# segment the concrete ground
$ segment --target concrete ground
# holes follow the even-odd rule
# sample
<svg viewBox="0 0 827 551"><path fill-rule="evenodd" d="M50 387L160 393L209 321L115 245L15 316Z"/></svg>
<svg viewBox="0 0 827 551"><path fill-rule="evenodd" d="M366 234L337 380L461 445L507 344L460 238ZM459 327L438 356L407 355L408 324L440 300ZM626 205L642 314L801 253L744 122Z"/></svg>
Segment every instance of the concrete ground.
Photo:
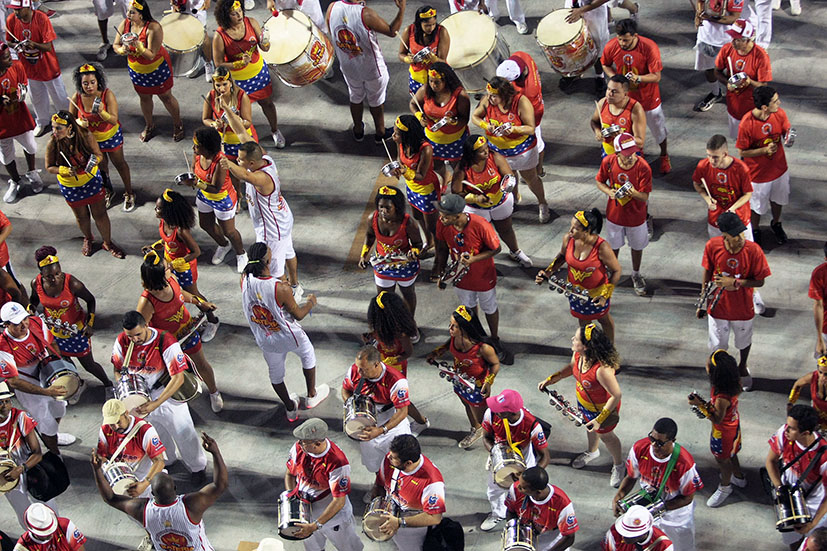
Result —
<svg viewBox="0 0 827 551"><path fill-rule="evenodd" d="M756 320L751 366L756 390L741 397L743 448L740 456L750 484L715 512L704 505L717 484L718 472L708 449L709 426L692 415L684 398L693 388L705 393L706 322L695 320L693 305L701 276L700 259L706 237L705 206L691 187L690 175L711 133L726 133L725 107L718 104L708 113L694 113L691 106L708 91L702 76L694 71L692 12L684 0L641 2L641 33L659 43L665 67L661 87L674 171L665 178L656 174L650 209L655 219L655 238L644 254L643 272L651 289L646 299L636 296L626 275L613 303L623 370L619 377L624 394L619 434L625 449L647 434L657 417L672 416L680 426L678 441L693 453L706 486L696 499L697 549L784 550L757 475L767 451L766 440L784 421L784 406L791 381L814 368L812 302L806 295L809 273L823 258L825 193L822 184L827 103L823 86L825 2L805 1L803 16L792 19L788 6L777 12L771 54L775 83L799 139L789 155L793 192L783 220L791 240L784 246L768 245L766 251L773 273L762 290L768 313ZM360 145L351 140L346 87L338 71L334 79L296 90L277 84L276 99L288 148L275 152L285 195L296 216L294 237L304 289L319 296L319 305L304 325L316 347L319 380L337 391L359 345L368 301L375 293L371 275L353 268L362 236L356 232L369 208L385 152L368 138ZM220 550L235 549L241 540L254 541L276 534L275 502L281 490L292 429L268 384L265 364L242 315L234 265L211 267L212 241L199 229L195 235L204 249L198 287L220 307L222 326L215 340L205 346L225 399L225 410L216 416L204 396L192 405L196 426L218 440L230 470L230 489L205 516L210 541ZM177 173L183 172L190 142L171 142L172 124L160 103L155 104L160 135L144 145L137 138L144 124L121 57L112 55L105 63L118 102L140 208L130 215L111 208L114 239L130 253L124 262L99 251L90 259L80 257L81 234L52 177L41 196L24 195L16 204L1 207L15 225L10 244L15 270L27 283L36 273L32 251L46 243L57 246L64 270L83 280L99 301L93 353L106 366L122 312L135 306L139 293L140 246L158 239L152 203ZM562 419L535 389L535 384L569 360L569 342L576 325L563 298L531 283L535 270L522 270L503 255L497 258L502 339L516 352L515 365L503 368L494 389L519 389L531 410L552 424L550 478L572 497L581 526L574 548L594 550L611 522L607 452L581 472L567 465L585 447L585 431ZM546 105L543 132L547 143L545 187L554 215L550 225L538 225L536 202L526 188L514 218L520 246L542 267L554 256L574 210L606 204L593 182L600 158L587 122L593 107L592 79L582 79L571 93L562 94L532 35L520 36L505 17L499 30L514 50L528 51L542 68ZM421 278L417 319L426 334L409 366L412 398L433 424L420 438L424 451L441 469L446 481L448 514L466 527L466 548L481 551L500 549L500 533L481 534L478 527L488 510L482 444L463 452L455 444L468 430L464 412L448 385L421 359L447 336L447 322L457 300L451 291L440 292ZM88 550L136 547L142 531L123 515L101 503L92 481L88 458L97 436L104 391L94 384L63 421L62 429L78 436L78 443L63 450L74 483L58 500L61 514L71 518L90 539ZM47 4L61 13L52 21L59 37L56 43L66 80L74 67L93 58L100 40L89 2L72 0ZM355 511L373 480L361 465L357 446L340 433L341 401L334 395L310 414L325 419L353 465ZM386 121L407 109L407 71L396 59L397 39L379 37L391 72ZM178 79L174 88L190 135L199 124L201 99L209 86L201 79ZM524 1L531 28L561 0L550 3ZM20 533L9 505L0 499L0 529ZM297 391L304 387L298 360L289 358L287 385ZM254 236L247 215L237 223L248 246ZM172 467L183 491L191 489L183 466ZM391 1L373 5L389 21L396 12ZM260 135L267 136L263 115L253 108ZM411 22L419 1L409 3L404 24ZM629 252L620 254L624 271L630 270ZM573 396L572 382L559 385L564 395ZM265 20L266 10L259 5L252 15ZM367 549L391 549L364 539ZM167 4L155 1L152 9L159 14ZM444 2L438 5L441 19L448 10ZM657 149L648 142L649 160Z"/></svg>

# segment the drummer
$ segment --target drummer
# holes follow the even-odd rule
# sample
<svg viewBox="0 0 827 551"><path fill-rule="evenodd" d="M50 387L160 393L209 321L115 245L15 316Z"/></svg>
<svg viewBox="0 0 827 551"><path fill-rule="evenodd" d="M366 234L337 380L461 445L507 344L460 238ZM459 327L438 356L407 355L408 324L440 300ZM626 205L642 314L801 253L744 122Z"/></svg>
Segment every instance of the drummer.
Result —
<svg viewBox="0 0 827 551"><path fill-rule="evenodd" d="M234 82L248 94L250 102L257 102L269 123L276 148L284 148L286 144L285 138L278 128L277 111L271 96L273 91L268 64L263 61L260 51L269 51L270 45L268 33L262 30L258 20L246 16L242 2L238 0L217 0L214 13L219 26L214 35L212 43L213 58L216 68L223 67L230 69Z"/></svg>
<svg viewBox="0 0 827 551"><path fill-rule="evenodd" d="M194 328L197 321L193 318L184 303L195 304L201 312L205 313L216 309L215 304L182 290L178 283L157 252L151 251L144 256L144 261L141 267L141 278L144 289L136 308L146 319L150 327L173 334L179 340L182 349L193 361L198 374L209 389L211 408L216 414L223 409L223 399L216 385L214 372L202 349L200 331Z"/></svg>
<svg viewBox="0 0 827 551"><path fill-rule="evenodd" d="M327 32L327 27L324 21L324 15L319 0L267 0L266 3L268 11L277 15L277 11L292 10L298 10L305 14L322 32ZM245 9L250 9L246 4L245 0ZM332 72L328 73L332 77Z"/></svg>
<svg viewBox="0 0 827 551"><path fill-rule="evenodd" d="M544 104L542 94L541 77L536 63L527 52L517 51L498 66L496 76L502 77L511 82L517 92L524 94L530 101L534 109L535 119L535 133L537 140L538 154L537 175L542 178L545 174L543 165L545 145L541 131L541 122L544 112Z"/></svg>
<svg viewBox="0 0 827 551"><path fill-rule="evenodd" d="M427 81L427 71L435 61L446 62L450 44L450 39L447 29L436 22L437 10L428 4L416 9L414 22L402 31L400 35L401 41L398 56L400 61L409 65L409 93L416 93ZM430 52L423 61L414 61L414 56L427 47Z"/></svg>
<svg viewBox="0 0 827 551"><path fill-rule="evenodd" d="M94 360L90 337L93 333L93 327L95 320L96 300L94 296L78 278L62 271L56 248L49 246L44 246L37 249L34 256L40 272L31 282L31 293L30 302L32 310L42 303L44 314L52 320L77 327L77 334L55 327L50 327L50 331L54 338L61 355L65 359L76 357L85 370L97 378L104 386L107 396L114 395L113 383L107 376L103 367ZM81 378L79 390L70 398L69 404L76 404L85 388L85 383ZM84 300L88 312L84 312L79 300Z"/></svg>
<svg viewBox="0 0 827 551"><path fill-rule="evenodd" d="M151 493L150 484L153 477L164 469L166 449L154 427L145 420L130 414L123 402L118 399L110 399L102 406L103 422L100 428L96 453L101 459L127 463L138 480L127 489L127 494L131 497L149 497ZM128 436L129 439L117 456L112 457Z"/></svg>
<svg viewBox="0 0 827 551"><path fill-rule="evenodd" d="M224 105L228 106L239 115L248 135L257 142L259 137L252 123L251 102L247 93L236 84L232 77L230 69L221 65L211 76L212 88L203 104L202 111L202 124L216 129L221 136L223 153L229 159L235 161L238 157L241 141L231 128L224 120Z"/></svg>
<svg viewBox="0 0 827 551"><path fill-rule="evenodd" d="M524 407L521 395L515 390L505 389L499 395L488 397L485 402L488 407L483 417L482 426L484 432L483 439L486 448L490 454L495 444L503 444L518 455L526 468L537 466L544 468L548 465L550 458L546 436L538 420ZM492 511L482 523L480 529L487 532L497 527L507 514L505 502L509 490L500 487L494 480L494 464L489 471L487 495Z"/></svg>
<svg viewBox="0 0 827 551"><path fill-rule="evenodd" d="M818 358L816 370L806 374L795 381L789 394L787 408L791 409L799 399L802 388L809 387L812 407L818 412L819 420L820 430L827 431L827 356L822 355Z"/></svg>
<svg viewBox="0 0 827 551"><path fill-rule="evenodd" d="M124 202L122 208L123 212L133 212L136 208L135 196L131 183L131 174L129 166L124 158L123 135L118 118L118 105L113 90L106 88L106 78L102 66L96 63L82 65L74 71L73 76L76 92L71 99L69 111L77 119L78 124L89 130L95 138L102 153L100 168L106 197L106 208L110 207L113 191L108 172L109 159L118 171L124 186Z"/></svg>
<svg viewBox="0 0 827 551"><path fill-rule="evenodd" d="M66 412L66 402L55 400L55 396L62 396L68 390L59 384L45 389L40 384L38 374L41 360L54 353L52 343L53 337L43 320L35 316L30 318L23 306L15 302L8 302L0 308L0 320L6 327L0 337L0 382L6 382L10 388L14 389L17 400L36 422L39 436L48 449L56 455L60 454L58 447L70 445L76 441L76 437L68 433L58 433L59 422Z"/></svg>
<svg viewBox="0 0 827 551"><path fill-rule="evenodd" d="M113 49L119 55L127 55L129 74L134 88L139 96L142 114L145 120L145 127L140 136L141 142L147 142L155 135L156 129L153 118L153 96L157 95L173 119L173 141L182 141L185 135L178 102L172 93L173 82L172 63L168 52L163 45L163 27L153 18L147 1L132 0L125 19L119 26ZM126 44L123 43L124 33L137 34L137 39Z"/></svg>
<svg viewBox="0 0 827 551"><path fill-rule="evenodd" d="M122 323L123 331L118 335L114 344L111 359L116 376L122 371L143 377L150 391L150 400L134 410L137 415L148 420L156 429L167 451L169 465L177 460L175 448L191 474L192 483L199 485L205 480L206 457L196 433L188 405L172 398L184 382L184 372L189 368L180 345L173 334L149 327L142 313L133 310L124 314ZM163 387L164 374L170 378Z"/></svg>
<svg viewBox="0 0 827 551"><path fill-rule="evenodd" d="M598 53L602 52L610 38L608 18L609 14L609 7L605 4L610 0L565 0L565 8L572 8L565 21L570 24L583 20L596 47ZM595 76L595 91L598 96L602 96L605 90L606 84L599 54L594 64ZM560 81L560 86L565 92L579 77L563 77Z"/></svg>
<svg viewBox="0 0 827 551"><path fill-rule="evenodd" d="M601 157L615 153L613 146L614 138L622 132L631 133L642 153L645 140L646 128L645 111L638 101L629 96L630 82L624 75L616 74L609 78L605 97L598 101L590 119L590 126L597 141L602 143L603 151ZM617 132L604 136L602 130L614 125L618 126Z"/></svg>
<svg viewBox="0 0 827 551"><path fill-rule="evenodd" d="M201 45L201 54L204 62L205 78L207 82L211 81L215 68L212 55L212 45L211 41L207 39L208 35L207 30L207 15L211 6L211 0L170 0L170 5L173 12L176 13L192 14L203 25L205 33L204 39ZM195 78L199 72L194 70L190 73L189 78Z"/></svg>
<svg viewBox="0 0 827 551"><path fill-rule="evenodd" d="M424 128L426 138L433 148L434 154L434 167L444 183L448 181L446 162L455 167L462 154L462 149L469 135L468 124L470 113L470 98L463 88L459 79L451 67L444 62L436 61L427 72L427 85L420 88L410 102L409 106L413 114L417 117Z"/></svg>
<svg viewBox="0 0 827 551"><path fill-rule="evenodd" d="M500 16L498 5L498 0L458 0L449 0L449 7L452 14L465 10L475 10L481 13L487 14L492 20L497 21ZM521 5L520 0L506 0L506 4L510 19L515 25L519 34L528 34L529 30L525 22L525 13Z"/></svg>
<svg viewBox="0 0 827 551"><path fill-rule="evenodd" d="M493 77L486 86L487 93L472 113L472 121L486 132L486 136L492 149L505 157L512 170L517 171L537 198L539 205L539 223L548 223L551 217L549 208L544 195L543 184L537 174L537 167L539 158L535 130L534 108L529 99L523 93L516 91L511 82L501 77Z"/></svg>

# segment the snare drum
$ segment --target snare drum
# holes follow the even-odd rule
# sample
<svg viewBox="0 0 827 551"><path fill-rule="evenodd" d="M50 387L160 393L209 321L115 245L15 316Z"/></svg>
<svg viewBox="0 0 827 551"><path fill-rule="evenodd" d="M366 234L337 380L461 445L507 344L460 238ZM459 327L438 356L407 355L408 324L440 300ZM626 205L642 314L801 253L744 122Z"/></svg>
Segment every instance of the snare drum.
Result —
<svg viewBox="0 0 827 551"><path fill-rule="evenodd" d="M389 540L392 536L381 532L379 527L386 522L385 515L398 516L400 511L399 506L390 498L386 496L374 498L369 505L362 519L362 529L368 538L374 541L381 542Z"/></svg>
<svg viewBox="0 0 827 551"><path fill-rule="evenodd" d="M799 487L794 490L788 485L784 485L777 489L775 495L776 528L779 532L789 532L794 531L796 527L811 521L812 517L802 490Z"/></svg>
<svg viewBox="0 0 827 551"><path fill-rule="evenodd" d="M149 389L145 379L141 376L136 374L124 373L119 379L115 385L115 394L117 398L123 402L128 412L131 412L140 406L150 401Z"/></svg>
<svg viewBox="0 0 827 551"><path fill-rule="evenodd" d="M109 462L103 465L103 473L106 480L112 490L116 495L127 496L127 491L129 487L138 482L138 480L131 466L124 462Z"/></svg>
<svg viewBox="0 0 827 551"><path fill-rule="evenodd" d="M198 68L201 49L206 37L206 30L203 24L194 16L190 14L173 12L162 18L159 22L163 28L163 44L170 54L173 77L188 76Z"/></svg>
<svg viewBox="0 0 827 551"><path fill-rule="evenodd" d="M54 385L59 385L65 387L66 391L63 395L57 396L55 398L63 401L67 400L76 393L80 385L80 378L74 365L68 361L54 357L50 357L48 362L41 364L39 370L40 383L43 388L48 388Z"/></svg>
<svg viewBox="0 0 827 551"><path fill-rule="evenodd" d="M552 69L566 77L573 77L581 74L593 65L600 53L582 18L574 23L567 23L566 18L572 10L569 9L557 9L543 17L538 25L536 32L536 39Z"/></svg>
<svg viewBox="0 0 827 551"><path fill-rule="evenodd" d="M660 518L665 512L665 502L661 499L654 500L654 495L642 489L634 495L618 501L618 507L624 512L628 511L633 505L640 505L646 508L652 515L656 519Z"/></svg>
<svg viewBox="0 0 827 551"><path fill-rule="evenodd" d="M3 481L2 475L13 469L18 465L9 457L6 451L0 450L0 493L5 493L17 487L20 481L19 478L11 482L7 482Z"/></svg>
<svg viewBox="0 0 827 551"><path fill-rule="evenodd" d="M283 10L265 22L264 27L272 38L269 51L260 51L263 59L283 83L292 87L299 87L314 83L323 77L329 71L334 59L334 48L329 38L303 13L297 10Z"/></svg>
<svg viewBox="0 0 827 551"><path fill-rule="evenodd" d="M502 488L508 489L512 486L514 481L511 475L518 475L526 469L525 463L519 455L505 443L496 443L492 448L490 456L491 468L495 483Z"/></svg>
<svg viewBox="0 0 827 551"><path fill-rule="evenodd" d="M459 11L449 16L441 23L451 37L451 45L446 62L452 67L462 83L465 90L470 94L484 92L487 81L495 77L498 65L510 55L508 44L498 34L496 25L489 16L473 11Z"/></svg>
<svg viewBox="0 0 827 551"><path fill-rule="evenodd" d="M193 182L197 181L197 177L194 173L190 172L185 172L177 175L174 179L174 183L177 185L189 185L188 182L193 180Z"/></svg>
<svg viewBox="0 0 827 551"><path fill-rule="evenodd" d="M402 166L400 162L397 159L396 161L392 161L388 163L383 166L381 171L383 175L389 178L399 178L394 175L394 171Z"/></svg>
<svg viewBox="0 0 827 551"><path fill-rule="evenodd" d="M182 373L184 377L184 381L177 391L171 397L171 399L180 402L188 402L200 395L202 391L200 383L201 378L192 359L186 354L184 354L188 365L188 369ZM171 379L168 371L165 369L153 388L162 388L166 386Z"/></svg>
<svg viewBox="0 0 827 551"><path fill-rule="evenodd" d="M502 535L502 551L536 551L533 542L533 530L531 525L522 523L517 519L510 519L503 530Z"/></svg>
<svg viewBox="0 0 827 551"><path fill-rule="evenodd" d="M376 408L372 399L367 395L360 394L351 396L344 404L343 423L343 430L352 439L359 440L358 436L364 428L376 426Z"/></svg>
<svg viewBox="0 0 827 551"><path fill-rule="evenodd" d="M305 538L296 537L300 530L296 525L310 523L310 503L302 499L296 494L291 495L286 490L280 494L278 501L278 528L279 534L283 539L292 540L300 540Z"/></svg>

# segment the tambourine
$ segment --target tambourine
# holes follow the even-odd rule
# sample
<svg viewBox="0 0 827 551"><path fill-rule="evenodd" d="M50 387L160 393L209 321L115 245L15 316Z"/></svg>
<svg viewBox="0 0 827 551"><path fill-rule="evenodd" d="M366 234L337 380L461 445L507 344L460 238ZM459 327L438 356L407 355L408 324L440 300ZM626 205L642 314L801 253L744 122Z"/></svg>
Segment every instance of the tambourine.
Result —
<svg viewBox="0 0 827 551"><path fill-rule="evenodd" d="M421 63L427 60L433 53L429 47L425 47L412 56L412 63Z"/></svg>
<svg viewBox="0 0 827 551"><path fill-rule="evenodd" d="M198 180L195 174L191 172L185 172L177 175L174 179L174 183L177 185L189 185L188 181L192 180L193 181Z"/></svg>
<svg viewBox="0 0 827 551"><path fill-rule="evenodd" d="M382 174L387 177L391 178L395 178L394 172L402 166L399 160L395 161L392 161L384 165L381 170Z"/></svg>
<svg viewBox="0 0 827 551"><path fill-rule="evenodd" d="M611 126L605 127L601 129L601 134L604 140L609 140L620 134L622 132L622 128L616 124L612 124Z"/></svg>

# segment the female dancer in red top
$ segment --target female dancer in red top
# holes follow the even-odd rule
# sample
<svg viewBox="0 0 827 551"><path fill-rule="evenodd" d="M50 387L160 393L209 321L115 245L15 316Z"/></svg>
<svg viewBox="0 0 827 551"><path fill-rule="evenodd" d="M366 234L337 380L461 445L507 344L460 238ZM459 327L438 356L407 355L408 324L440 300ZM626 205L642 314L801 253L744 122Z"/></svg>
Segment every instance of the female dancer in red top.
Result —
<svg viewBox="0 0 827 551"><path fill-rule="evenodd" d="M203 312L215 310L216 305L182 290L175 279L166 267L160 255L153 250L144 256L144 261L141 267L141 278L144 290L135 309L142 314L147 321L148 325L159 330L171 333L181 340L192 330L193 320L184 303L193 303ZM216 384L213 368L207 360L202 348L200 333L197 329L184 341L180 343L183 351L192 359L199 374L209 390L211 407L215 413L221 412L223 405L223 400Z"/></svg>
<svg viewBox="0 0 827 551"><path fill-rule="evenodd" d="M409 66L409 93L415 93L427 82L427 70L437 61L446 62L450 44L450 39L447 29L437 23L437 10L429 5L425 5L416 10L414 22L400 32L401 43L399 48L398 59ZM430 50L430 54L423 61L415 62L413 57L426 47Z"/></svg>
<svg viewBox="0 0 827 551"><path fill-rule="evenodd" d="M232 131L224 116L224 105L228 105L242 119L242 123L248 134L257 142L258 136L252 123L251 106L251 100L247 93L235 83L228 68L221 66L212 74L212 88L202 107L202 121L205 126L213 127L218 131L222 138L223 151L226 157L232 160L236 160L241 142L238 136Z"/></svg>
<svg viewBox="0 0 827 551"><path fill-rule="evenodd" d="M613 464L610 480L611 486L617 488L626 474L620 439L613 432L619 420L619 412L622 394L615 375L619 365L619 357L612 343L603 332L593 322L579 328L571 340L572 358L567 366L538 384L538 388L542 391L548 386L570 376L574 376L576 383L576 393L578 409L585 419L589 421L585 426L587 428L588 450L575 458L571 464L573 468L580 469L599 456L599 440L603 441L612 456Z"/></svg>
<svg viewBox="0 0 827 551"><path fill-rule="evenodd" d="M817 361L817 369L796 380L790 392L787 406L788 410L797 402L802 388L808 385L810 392L812 407L818 412L820 420L820 425L822 430L827 430L827 356L820 356Z"/></svg>
<svg viewBox="0 0 827 551"><path fill-rule="evenodd" d="M30 302L32 310L42 303L45 316L55 321L76 325L79 332L75 335L50 325L50 330L63 357L76 357L85 370L98 379L107 390L107 398L113 386L103 367L94 360L90 338L93 333L96 304L96 299L80 280L67 273L62 272L56 249L51 246L42 246L35 253L35 259L40 272L31 282L31 293ZM75 404L85 388L82 381L81 386L71 400ZM78 301L83 300L86 304L86 313Z"/></svg>
<svg viewBox="0 0 827 551"><path fill-rule="evenodd" d="M539 272L534 281L538 284L555 273L556 269L568 264L568 281L577 288L588 291L593 300L582 302L574 295L569 297L571 314L578 319L582 328L591 320L598 321L610 341L614 341L614 323L609 311L612 293L621 276L621 267L609 244L599 236L603 220L599 209L594 208L589 211L578 211L572 219L569 232L564 235L561 250L549 266Z"/></svg>

